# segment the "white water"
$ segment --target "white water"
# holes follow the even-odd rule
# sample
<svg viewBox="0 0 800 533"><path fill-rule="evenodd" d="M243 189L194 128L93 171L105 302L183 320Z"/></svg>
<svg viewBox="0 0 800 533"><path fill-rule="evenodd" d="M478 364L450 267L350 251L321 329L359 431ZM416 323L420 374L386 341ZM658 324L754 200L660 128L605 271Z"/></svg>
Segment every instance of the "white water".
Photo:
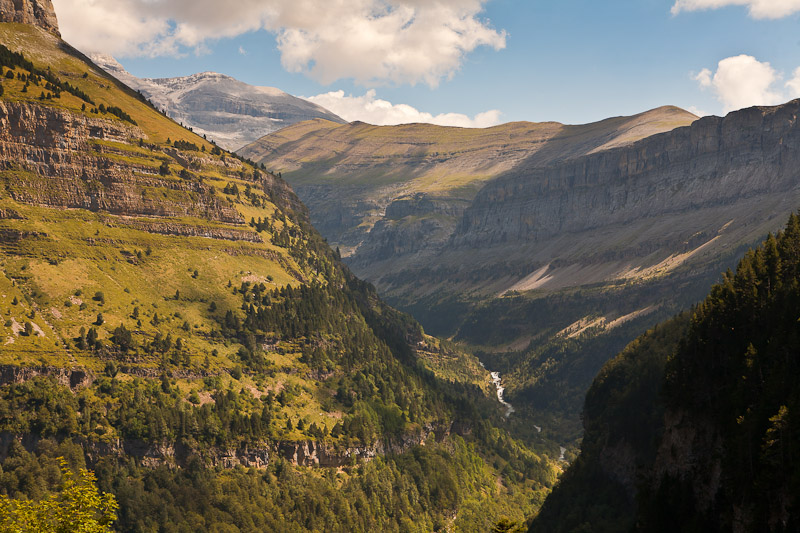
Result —
<svg viewBox="0 0 800 533"><path fill-rule="evenodd" d="M504 406L506 407L505 417L508 418L515 410L512 405L504 400L504 391L505 389L502 385L502 380L499 372L490 372L491 379L496 389L498 401ZM567 450L564 446L560 446L560 454L558 461L566 462L565 454ZM534 424L533 427L538 431L536 432L541 433L542 429L541 427ZM481 366L485 368L485 367L481 361Z"/></svg>
<svg viewBox="0 0 800 533"><path fill-rule="evenodd" d="M514 407L509 403L504 400L504 389L505 389L502 385L502 381L499 372L490 372L491 377L492 381L496 388L497 396L498 400L502 405L506 407L506 412L504 416L507 418L515 411Z"/></svg>

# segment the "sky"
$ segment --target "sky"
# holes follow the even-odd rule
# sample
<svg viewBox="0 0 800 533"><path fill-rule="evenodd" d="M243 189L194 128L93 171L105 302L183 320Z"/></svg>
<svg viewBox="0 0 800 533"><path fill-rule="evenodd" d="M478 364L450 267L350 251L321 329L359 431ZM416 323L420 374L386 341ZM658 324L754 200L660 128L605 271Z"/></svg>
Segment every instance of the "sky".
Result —
<svg viewBox="0 0 800 533"><path fill-rule="evenodd" d="M719 115L748 106L778 104L800 96L800 0L235 0L53 0L64 39L83 51L112 54L129 71L139 77L175 77L206 71L221 72L253 85L277 87L293 95L305 97L348 119L378 124L424 122L467 127L485 127L509 121L554 121L577 124L641 112L664 105L676 105L700 115Z"/></svg>

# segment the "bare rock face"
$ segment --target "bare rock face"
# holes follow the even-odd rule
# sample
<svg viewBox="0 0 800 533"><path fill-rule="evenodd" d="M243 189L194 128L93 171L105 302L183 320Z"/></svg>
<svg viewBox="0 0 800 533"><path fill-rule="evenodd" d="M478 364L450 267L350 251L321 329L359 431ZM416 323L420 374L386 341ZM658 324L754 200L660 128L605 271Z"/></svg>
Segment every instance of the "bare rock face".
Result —
<svg viewBox="0 0 800 533"><path fill-rule="evenodd" d="M492 182L481 191L465 214L454 237L454 244L480 247L508 241L538 242L564 232L572 234L605 226L629 224L637 220L684 212L693 217L703 209L733 204L742 200L770 194L786 194L794 192L798 186L800 131L797 120L800 100L773 108L750 108L731 114L726 118L706 117L685 128L653 137L629 147L597 153L553 167L524 169Z"/></svg>
<svg viewBox="0 0 800 533"><path fill-rule="evenodd" d="M344 120L329 111L309 101L295 97L275 88L252 86L228 76L212 72L206 72L184 77L153 79L140 79L126 71L112 56L94 53L92 60L105 71L146 97L157 107L164 110L169 117L193 129L195 133L207 136L225 149L235 150L267 134L299 122L319 118L343 124Z"/></svg>
<svg viewBox="0 0 800 533"><path fill-rule="evenodd" d="M0 170L17 172L11 197L22 203L54 207L79 208L121 215L167 217L193 216L230 224L242 224L243 220L233 207L226 205L206 186L195 180L169 180L162 177L152 168L140 164L115 160L105 153L110 149L90 141L101 140L130 144L147 136L138 128L109 120L86 117L55 108L22 103L0 102ZM146 191L153 188L164 188L175 192L171 198L148 195ZM224 235L208 234L212 237L239 240L240 235L229 232Z"/></svg>
<svg viewBox="0 0 800 533"><path fill-rule="evenodd" d="M682 265L701 267L780 228L800 200L800 122L800 99L777 107L756 107L732 113L725 117L706 117L686 126L626 145L542 165L535 157L487 183L470 201L448 212L438 208L434 198L407 198L386 206L384 219L374 225L371 235L348 260L356 273L373 282L390 298L411 293L421 283L428 282L427 292L443 287L439 277L423 280L422 273L437 268L457 292L452 271L461 272L468 290L481 285L487 294L532 290L557 291L569 287L632 279L650 279L667 274Z"/></svg>
<svg viewBox="0 0 800 533"><path fill-rule="evenodd" d="M12 22L35 25L45 30L60 36L56 14L52 4L51 0L0 0L0 22Z"/></svg>

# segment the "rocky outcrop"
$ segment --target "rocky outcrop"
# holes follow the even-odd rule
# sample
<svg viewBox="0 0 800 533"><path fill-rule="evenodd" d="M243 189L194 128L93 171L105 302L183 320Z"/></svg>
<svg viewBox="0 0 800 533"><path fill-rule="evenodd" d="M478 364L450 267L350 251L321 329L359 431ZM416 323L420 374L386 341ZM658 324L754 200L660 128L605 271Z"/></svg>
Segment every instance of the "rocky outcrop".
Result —
<svg viewBox="0 0 800 533"><path fill-rule="evenodd" d="M14 22L35 25L45 30L60 36L56 14L52 4L51 0L0 0L0 22Z"/></svg>
<svg viewBox="0 0 800 533"><path fill-rule="evenodd" d="M0 365L0 385L4 385L14 383L23 383L37 377L52 377L61 385L68 386L73 389L91 385L95 378L91 372L85 369L70 369L66 368L45 366L33 367L10 365Z"/></svg>
<svg viewBox="0 0 800 533"><path fill-rule="evenodd" d="M118 438L94 440L78 439L84 450L89 464L95 464L104 457L131 457L145 467L185 467L193 459L197 459L210 466L221 468L232 468L239 467L264 469L269 465L271 457L281 457L296 466L335 468L351 466L360 462L369 461L380 456L404 453L415 446L422 445L435 435L439 440L449 432L449 426L439 428L440 432L434 433L433 425L428 425L417 432L389 440L380 440L371 445L345 446L316 441L287 441L257 445L244 444L238 447L207 447L201 453L182 442L149 442L137 439L122 439ZM0 437L0 462L6 458L12 445L17 442L30 451L35 450L41 438L37 436L2 433Z"/></svg>
<svg viewBox="0 0 800 533"><path fill-rule="evenodd" d="M551 167L518 170L490 183L479 193L461 221L453 238L456 247L477 247L517 241L534 242L562 233L574 233L677 213L728 205L757 196L795 192L800 184L800 124L797 119L799 100L774 108L752 108L733 113L724 118L706 117L687 127L651 137L628 147L601 152Z"/></svg>
<svg viewBox="0 0 800 533"><path fill-rule="evenodd" d="M164 467L185 467L194 459L198 459L209 466L224 468L233 468L241 466L247 468L265 469L268 465L272 451L269 446L255 447L244 445L238 448L209 447L201 454L182 443L165 443L147 442L136 439L87 439L73 436L72 441L82 447L89 465L94 466L105 457L132 458L143 466L151 468ZM29 434L21 435L5 432L0 434L0 462L6 459L12 446L20 445L30 452L36 450L42 436Z"/></svg>
<svg viewBox="0 0 800 533"><path fill-rule="evenodd" d="M466 200L455 198L441 198L421 193L399 198L386 206L384 217L377 221L361 242L356 255L349 260L355 269L368 269L371 263L392 258L416 253L445 245L452 234L460 217L469 204Z"/></svg>
<svg viewBox="0 0 800 533"><path fill-rule="evenodd" d="M200 453L188 446L180 442L174 443L161 443L149 442L133 439L115 439L108 441L96 441L86 442L83 447L91 464L103 457L111 456L135 458L143 466L153 468L162 466L175 467L185 467L194 458L199 459L209 466L224 468L234 468L238 466L249 468L263 469L268 467L271 451L267 445L255 447L244 445L238 448L210 447Z"/></svg>
<svg viewBox="0 0 800 533"><path fill-rule="evenodd" d="M197 225L180 224L165 222L153 222L131 221L125 225L139 230L157 234L190 237L198 237L236 241L244 241L256 243L260 243L264 242L262 237L257 233L251 231L226 228L219 228Z"/></svg>
<svg viewBox="0 0 800 533"><path fill-rule="evenodd" d="M113 120L91 118L54 107L12 102L0 102L0 169L14 175L8 183L9 193L19 202L44 206L88 209L94 211L103 210L117 215L171 217L191 216L224 223L243 224L244 220L235 209L214 194L211 188L195 180L159 176L157 167L113 157L113 153L95 148L92 140L131 144L147 137L139 128ZM159 189L173 192L169 194L160 193Z"/></svg>
<svg viewBox="0 0 800 533"><path fill-rule="evenodd" d="M350 446L335 446L329 443L313 441L280 442L277 447L278 453L293 464L303 466L338 467L351 465L359 461L370 460L380 456L399 454L419 445L424 445L426 441L434 436L439 439L450 433L452 425L446 425L438 427L429 424L416 432L392 438L381 439L370 445Z"/></svg>
<svg viewBox="0 0 800 533"><path fill-rule="evenodd" d="M164 110L171 118L192 128L196 133L206 136L228 150L235 150L263 136L295 123L318 118L340 123L345 121L333 113L309 101L295 97L275 88L252 86L225 75L212 72L206 72L184 77L155 79L139 79L128 72L114 58L106 55L96 54L91 57L96 64L127 85L139 91L157 107Z"/></svg>
<svg viewBox="0 0 800 533"><path fill-rule="evenodd" d="M416 193L416 194L396 199L386 207L385 214L385 218L391 220L399 220L411 216L424 216L432 214L436 214L448 216L458 216L462 215L464 210L467 206L469 202L463 200L459 202L455 199L441 199L422 193Z"/></svg>

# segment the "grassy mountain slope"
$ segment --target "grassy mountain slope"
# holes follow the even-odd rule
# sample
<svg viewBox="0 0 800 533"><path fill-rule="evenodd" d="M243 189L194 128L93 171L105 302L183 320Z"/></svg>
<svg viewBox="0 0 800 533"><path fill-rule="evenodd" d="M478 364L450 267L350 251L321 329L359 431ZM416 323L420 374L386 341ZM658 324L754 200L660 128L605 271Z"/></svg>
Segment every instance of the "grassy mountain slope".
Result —
<svg viewBox="0 0 800 533"><path fill-rule="evenodd" d="M58 483L56 456L96 469L103 490L114 492L121 504L119 528L126 531L251 530L300 531L486 529L503 513L519 521L535 511L557 472L545 445L537 452L509 435L486 374L471 357L427 336L415 321L381 303L372 287L354 278L311 225L304 207L280 178L222 151L168 119L56 37L26 24L0 24L0 43L23 56L0 51L3 93L0 108L0 327L0 455L3 459L0 489L12 496L39 498ZM456 369L442 361L462 361Z"/></svg>
<svg viewBox="0 0 800 533"><path fill-rule="evenodd" d="M696 119L694 115L673 107L665 107L630 117L618 117L587 125L573 126L556 123L515 122L484 129L471 129L419 124L392 126L374 126L358 122L342 125L322 120L304 122L273 133L239 150L240 154L283 174L310 208L313 222L334 246L340 246L344 252L358 255L358 246L370 240L369 234L377 221L395 219L384 210L395 201L407 201L418 195L444 205L437 215L456 219L481 186L491 179L532 161L543 164L630 143L640 138L687 124ZM455 224L447 222L441 232ZM428 245L438 241L430 235Z"/></svg>
<svg viewBox="0 0 800 533"><path fill-rule="evenodd" d="M798 485L800 474L795 459L798 443L798 405L797 323L799 295L800 221L793 214L784 232L769 237L760 248L747 254L734 272L729 271L698 307L646 333L605 366L587 395L584 416L586 435L579 460L572 465L548 500L530 531L792 531L798 528Z"/></svg>

